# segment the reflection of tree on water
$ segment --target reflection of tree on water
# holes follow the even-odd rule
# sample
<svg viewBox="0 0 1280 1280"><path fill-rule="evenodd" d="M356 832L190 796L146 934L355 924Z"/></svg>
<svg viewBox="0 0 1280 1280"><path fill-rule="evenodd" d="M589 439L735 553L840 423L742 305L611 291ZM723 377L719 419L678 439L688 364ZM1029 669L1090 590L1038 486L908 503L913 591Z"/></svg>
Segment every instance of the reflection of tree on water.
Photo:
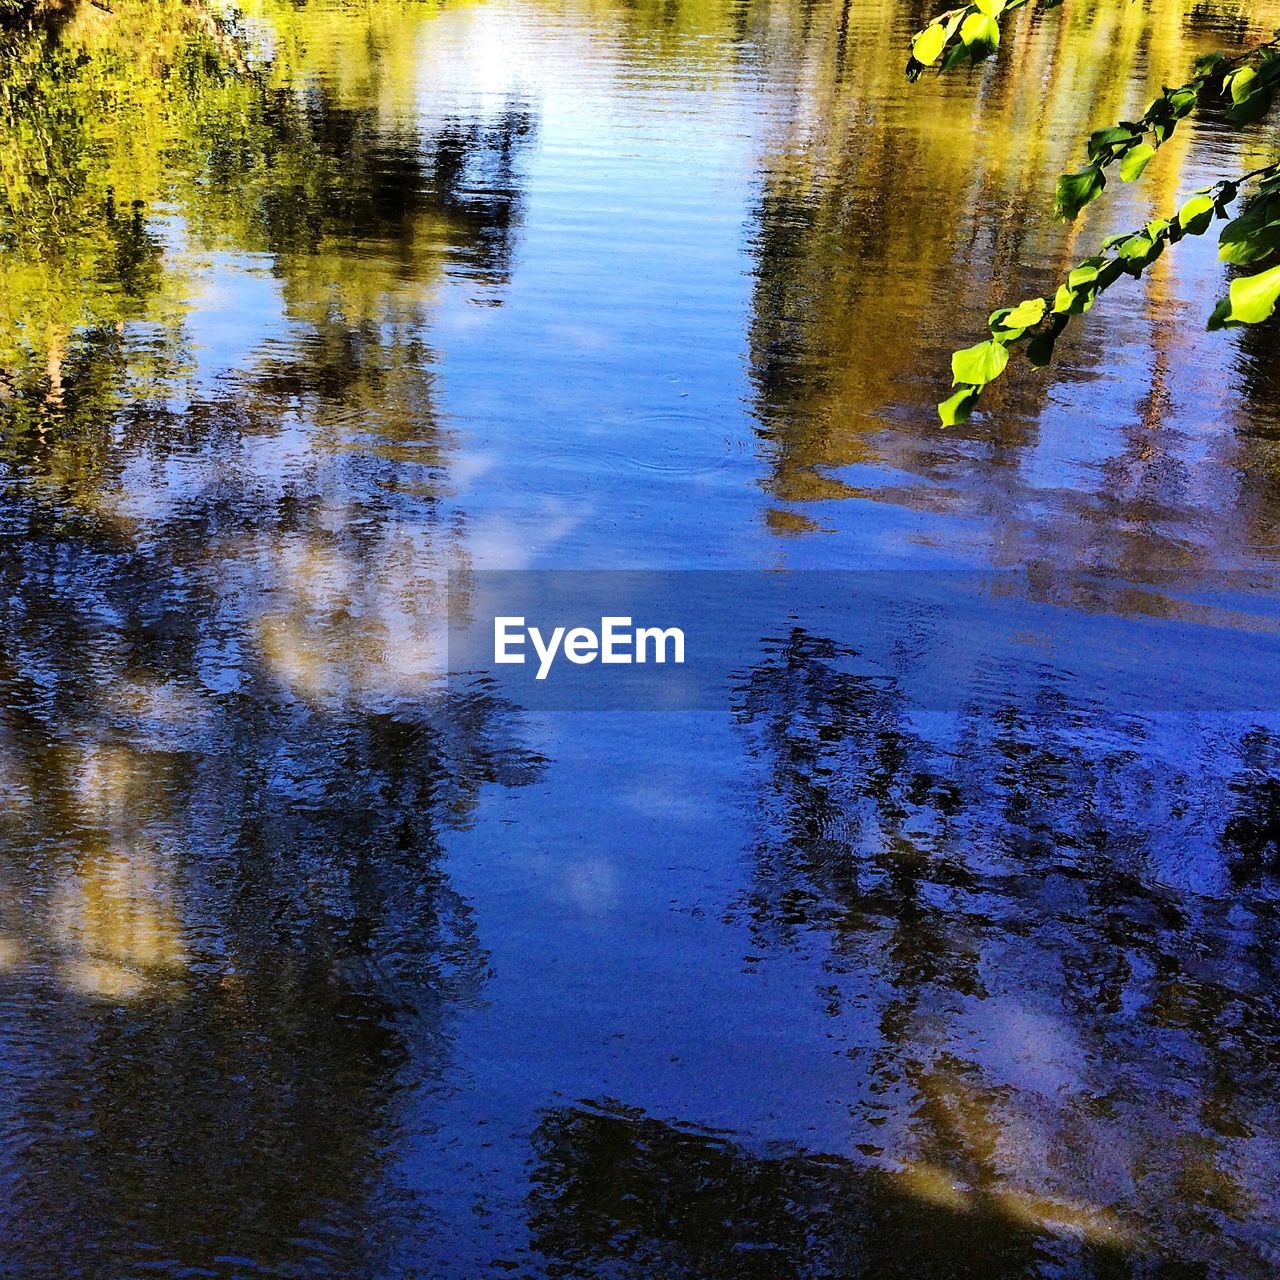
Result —
<svg viewBox="0 0 1280 1280"><path fill-rule="evenodd" d="M504 282L520 199L516 161L534 121L517 102L475 119L447 117L426 130L415 108L415 61L404 55L440 8L410 1L355 10L323 4L300 10L266 1L243 30L175 0L126 0L109 10L81 4L63 11L57 24L35 23L0 36L0 238L7 252L0 276L0 391L45 387L56 404L79 342L134 328L119 362L121 400L154 372L139 323L176 335L193 293L191 250L270 254L289 316L318 328L340 321L353 336L378 323L418 318L446 265L490 287Z"/></svg>
<svg viewBox="0 0 1280 1280"><path fill-rule="evenodd" d="M804 70L765 164L752 247L757 269L749 351L767 488L780 502L813 504L867 494L922 515L928 538L989 546L996 562L1108 565L1139 579L1157 569L1250 562L1274 544L1275 440L1235 438L1230 419L1270 421L1266 378L1245 372L1243 391L1197 399L1200 369L1184 358L1180 305L1205 283L1203 271L1171 255L1067 339L1052 370L1022 378L970 424L940 432L929 402L946 394L950 354L964 332L982 335L990 311L1010 300L1050 291L1103 231L1055 228L1043 175L1073 170L1090 131L1133 114L1226 29L1243 40L1266 39L1276 24L1274 5L1076 5L1049 24L1013 22L1005 29L1007 60L976 82L923 81L905 102L900 95L901 5L853 7L849 41L829 0L826 21L787 29ZM1188 187L1185 139L1175 139L1145 176L1139 211L1116 213L1118 227L1176 206ZM832 522L845 533L844 512L779 506L769 516L770 527L791 534ZM1222 360L1233 346L1268 341L1251 335L1223 342ZM954 529L931 528L937 516L959 517ZM1106 375L1090 388L1063 385ZM911 22L931 11L908 6Z"/></svg>
<svg viewBox="0 0 1280 1280"><path fill-rule="evenodd" d="M785 947L816 954L827 973L824 1002L845 1027L854 1076L852 1111L859 1138L881 1158L935 1167L973 1188L1018 1187L1040 1195L1115 1206L1147 1242L1191 1258L1229 1253L1240 1274L1264 1274L1262 1243L1275 1228L1275 1170L1267 1149L1278 1118L1269 1080L1280 1063L1280 1010L1276 1003L1276 885L1267 877L1239 880L1252 849L1271 839L1277 757L1267 732L1110 716L1100 707L1067 705L1049 679L1037 689L1012 689L960 714L913 713L892 683L853 673L848 649L798 629L778 640L740 688L736 712L760 772L755 883L741 904L760 948Z"/></svg>
<svg viewBox="0 0 1280 1280"><path fill-rule="evenodd" d="M1261 728L1254 728L1241 739L1241 767L1229 786L1234 798L1233 811L1223 830L1222 846L1231 859L1233 871L1237 878L1247 880L1267 871L1280 873L1280 741L1275 733Z"/></svg>
<svg viewBox="0 0 1280 1280"><path fill-rule="evenodd" d="M407 697L367 643L366 619L381 602L376 588L345 610L334 595L271 580L272 552L282 538L322 543L328 531L306 518L306 500L276 503L223 482L220 487L176 505L165 521L123 532L61 502L11 488L7 496L0 713L6 792L2 905L8 1104L30 1120L27 1138L5 1158L7 1259L68 1274L96 1249L111 1263L139 1262L138 1244L195 1266L222 1252L308 1267L308 1274L360 1275L372 1270L362 1214L386 1215L384 1240L396 1232L382 1167L394 1152L399 1087L432 1077L446 1062L450 1011L476 999L485 957L469 911L440 866L442 826L467 822L484 786L521 784L539 763L517 745L503 708L483 689ZM255 628L261 601L279 594L290 604L276 616L306 621L314 659L272 651ZM376 583L385 545L366 521L337 539L348 575ZM239 562L219 556L242 538L250 550Z"/></svg>
<svg viewBox="0 0 1280 1280"><path fill-rule="evenodd" d="M124 1274L142 1266L355 1277L372 1273L420 1208L393 1184L408 1089L435 1079L448 1060L451 1012L477 999L486 960L469 908L441 866L441 832L469 821L484 787L525 783L542 763L521 745L509 711L482 686L442 692L435 683L442 580L460 561L464 513L449 506L449 439L437 421L427 325L446 262L485 290L503 283L519 203L514 161L531 124L515 107L423 137L322 78L291 87L280 70L236 76L180 15L155 48L173 73L101 101L95 95L124 75L112 22L64 29L88 51L57 97L8 96L7 110L41 113L35 124L77 160L47 219L5 224L15 247L2 272L19 325L5 329L0 413L0 728L6 808L0 819L0 981L5 1013L4 1103L27 1124L0 1161L7 1196L5 1262L25 1275ZM195 383L186 267L171 258L174 224L154 211L165 198L190 246L268 255L284 319L231 378ZM287 14L296 43L281 47L300 77L336 27L379 70L365 81L384 92L387 70L359 23L420 21L426 5L359 14L344 9ZM164 133L165 161L131 176L125 135L148 126ZM105 104L120 139L84 136L85 106ZM163 6L123 4L121 21L163 24ZM128 179L145 203L103 194ZM41 163L18 148L6 176ZM89 270L53 288L73 258Z"/></svg>
<svg viewBox="0 0 1280 1280"><path fill-rule="evenodd" d="M839 1158L772 1149L759 1154L726 1136L652 1118L635 1109L612 1104L550 1111L537 1129L530 1215L534 1246L549 1259L548 1274L559 1277L668 1277L672 1280L773 1280L777 1277L907 1277L988 1280L1065 1273L1090 1277L1134 1275L1111 1240L1084 1232L1084 1243L1048 1230L1036 1220L1050 1207L933 1184L916 1173L894 1174Z"/></svg>

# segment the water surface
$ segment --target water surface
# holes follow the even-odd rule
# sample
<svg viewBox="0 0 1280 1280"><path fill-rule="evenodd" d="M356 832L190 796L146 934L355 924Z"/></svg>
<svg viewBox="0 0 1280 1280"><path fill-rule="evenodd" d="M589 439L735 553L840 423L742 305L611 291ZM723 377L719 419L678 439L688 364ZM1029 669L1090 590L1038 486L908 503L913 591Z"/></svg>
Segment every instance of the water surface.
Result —
<svg viewBox="0 0 1280 1280"><path fill-rule="evenodd" d="M963 429L936 428L951 349L978 339L993 307L1045 288L1102 236L1168 208L1250 149L1209 115L1071 229L1051 221L1052 175L1078 161L1088 131L1132 113L1208 48L1239 45L1280 22L1275 5L1079 4L1013 22L997 63L909 87L901 70L920 4L609 0L254 4L232 16L163 0L71 5L5 38L0 294L0 1172L6 1276L624 1277L1268 1277L1280 1266L1277 957L1280 953L1280 720L1232 711L1124 710L1079 693L1050 653L1029 683L996 672L962 709L921 708L808 618L769 632L719 708L527 714L485 680L440 680L444 585L481 569L1020 570L1063 609L1148 629L1178 618L1219 569L1257 575L1252 604L1209 618L1206 643L1231 647L1266 598L1280 542L1276 330L1205 336L1202 322L1224 287L1211 244L1187 242L1073 328L1052 371L1006 378Z"/></svg>

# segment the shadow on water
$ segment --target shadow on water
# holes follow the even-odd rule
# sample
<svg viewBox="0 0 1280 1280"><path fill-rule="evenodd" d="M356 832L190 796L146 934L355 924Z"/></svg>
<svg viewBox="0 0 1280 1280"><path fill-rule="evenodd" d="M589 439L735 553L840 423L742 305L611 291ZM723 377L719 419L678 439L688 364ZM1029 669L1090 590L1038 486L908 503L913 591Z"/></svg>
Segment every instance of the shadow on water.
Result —
<svg viewBox="0 0 1280 1280"><path fill-rule="evenodd" d="M940 1179L931 1182L920 1173L891 1174L846 1159L779 1150L755 1152L734 1139L684 1123L666 1122L614 1102L549 1111L535 1133L530 1217L534 1246L548 1259L547 1274L558 1277L665 1276L677 1280L763 1280L781 1276L1012 1278L1047 1274L1052 1266L1070 1268L1069 1274L1094 1277L1135 1275L1116 1245L1105 1239L1072 1240L1079 1223L1056 1236L1038 1222L1039 1207L1008 1196L965 1190Z"/></svg>

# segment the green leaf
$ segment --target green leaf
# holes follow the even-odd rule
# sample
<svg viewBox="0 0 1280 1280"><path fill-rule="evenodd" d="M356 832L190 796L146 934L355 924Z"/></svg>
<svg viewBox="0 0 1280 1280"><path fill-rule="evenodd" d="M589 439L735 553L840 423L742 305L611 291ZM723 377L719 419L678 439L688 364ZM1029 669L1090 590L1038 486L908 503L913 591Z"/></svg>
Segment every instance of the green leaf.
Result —
<svg viewBox="0 0 1280 1280"><path fill-rule="evenodd" d="M969 14L962 22L960 28L960 40L969 51L974 61L979 61L995 51L999 44L1000 36L999 24L990 16L980 11Z"/></svg>
<svg viewBox="0 0 1280 1280"><path fill-rule="evenodd" d="M1069 220L1077 216L1080 211L1099 196L1105 186L1105 177L1098 165L1090 165L1075 173L1061 175L1057 182L1055 212L1059 218Z"/></svg>
<svg viewBox="0 0 1280 1280"><path fill-rule="evenodd" d="M1207 322L1206 328L1211 331L1220 330L1226 327L1226 321L1231 309L1231 301L1229 297L1225 297L1217 303Z"/></svg>
<svg viewBox="0 0 1280 1280"><path fill-rule="evenodd" d="M1054 300L1053 313L1058 314L1075 315L1084 313L1092 307L1097 291L1097 284L1091 281L1077 287L1066 284L1060 285Z"/></svg>
<svg viewBox="0 0 1280 1280"><path fill-rule="evenodd" d="M926 27L913 38L911 52L916 61L925 66L932 65L942 53L947 39L945 24L935 22Z"/></svg>
<svg viewBox="0 0 1280 1280"><path fill-rule="evenodd" d="M1091 134L1088 143L1088 152L1091 160L1102 158L1108 158L1117 151L1122 150L1141 139L1141 131L1126 125L1119 125L1098 130Z"/></svg>
<svg viewBox="0 0 1280 1280"><path fill-rule="evenodd" d="M1230 309L1224 322L1234 324L1256 324L1270 317L1280 299L1280 266L1276 266L1255 275L1234 280L1230 286L1229 297Z"/></svg>
<svg viewBox="0 0 1280 1280"><path fill-rule="evenodd" d="M1047 301L1042 296L1020 302L1004 319L1003 323L1009 327L1019 327L1024 329L1040 322L1043 318L1047 309Z"/></svg>
<svg viewBox="0 0 1280 1280"><path fill-rule="evenodd" d="M1215 206L1213 196L1206 194L1197 194L1188 199L1178 211L1177 220L1182 230L1188 234L1197 235L1202 234L1212 222Z"/></svg>
<svg viewBox="0 0 1280 1280"><path fill-rule="evenodd" d="M1145 260L1154 246L1150 238L1144 232L1129 237L1119 247L1117 251L1117 257L1127 260Z"/></svg>
<svg viewBox="0 0 1280 1280"><path fill-rule="evenodd" d="M1226 112L1226 119L1237 126L1255 122L1261 118L1269 111L1272 101L1272 90L1267 87L1259 87Z"/></svg>
<svg viewBox="0 0 1280 1280"><path fill-rule="evenodd" d="M1248 265L1263 260L1280 248L1280 199L1268 194L1260 197L1241 215L1226 224L1221 231L1219 255L1220 259L1238 265Z"/></svg>
<svg viewBox="0 0 1280 1280"><path fill-rule="evenodd" d="M1026 329L1037 324L1043 319L1048 307L1047 301L1041 297L1023 301L1013 308L1005 307L993 312L989 318L989 325L993 338L1006 346L1022 337Z"/></svg>
<svg viewBox="0 0 1280 1280"><path fill-rule="evenodd" d="M1194 64L1194 70L1198 76L1206 76L1212 73L1222 62L1227 60L1227 55L1219 51L1215 51L1197 58Z"/></svg>
<svg viewBox="0 0 1280 1280"><path fill-rule="evenodd" d="M966 422L971 415L973 406L978 396L978 389L967 385L937 406L940 419L944 427Z"/></svg>
<svg viewBox="0 0 1280 1280"><path fill-rule="evenodd" d="M1013 308L1005 307L993 312L989 318L989 327L993 338L1006 346L1022 337L1026 326L1012 324L1009 318L1013 313Z"/></svg>
<svg viewBox="0 0 1280 1280"><path fill-rule="evenodd" d="M1095 256L1083 261L1069 273L1067 283L1070 288L1078 291L1082 286L1087 285L1097 280L1100 270L1105 264L1105 259Z"/></svg>
<svg viewBox="0 0 1280 1280"><path fill-rule="evenodd" d="M1128 238L1117 250L1117 264L1130 275L1137 276L1164 251L1164 240L1154 240L1144 231Z"/></svg>
<svg viewBox="0 0 1280 1280"><path fill-rule="evenodd" d="M1006 6L1004 0L973 0L980 11L993 19L997 18Z"/></svg>
<svg viewBox="0 0 1280 1280"><path fill-rule="evenodd" d="M1225 77L1223 83L1224 91L1229 92L1233 102L1237 105L1247 100L1252 93L1251 84L1257 77L1257 71L1253 66L1247 65L1234 71Z"/></svg>
<svg viewBox="0 0 1280 1280"><path fill-rule="evenodd" d="M1142 142L1127 151L1120 164L1120 175L1123 181L1130 182L1138 179L1155 153L1155 149L1150 143Z"/></svg>
<svg viewBox="0 0 1280 1280"><path fill-rule="evenodd" d="M1163 143L1172 133L1176 125L1170 105L1166 97L1162 97L1151 104L1144 115L1144 120L1147 126L1156 138L1158 144Z"/></svg>
<svg viewBox="0 0 1280 1280"><path fill-rule="evenodd" d="M989 340L956 352L952 355L953 385L965 384L980 387L998 377L1006 367L1009 357L1007 347L998 341Z"/></svg>
<svg viewBox="0 0 1280 1280"><path fill-rule="evenodd" d="M1170 228L1170 224L1167 220L1161 219L1155 219L1146 224L1145 230L1153 241L1161 239Z"/></svg>

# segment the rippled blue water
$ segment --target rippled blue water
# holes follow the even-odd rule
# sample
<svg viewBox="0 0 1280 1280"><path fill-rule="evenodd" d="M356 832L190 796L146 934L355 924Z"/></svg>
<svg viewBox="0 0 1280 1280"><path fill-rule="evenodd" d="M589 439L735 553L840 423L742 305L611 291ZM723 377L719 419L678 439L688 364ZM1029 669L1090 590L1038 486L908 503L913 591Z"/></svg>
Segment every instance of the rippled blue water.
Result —
<svg viewBox="0 0 1280 1280"><path fill-rule="evenodd" d="M39 167L33 136L63 140L77 176L42 205L9 202L0 494L0 833L0 1178L6 1191L0 1273L17 1276L641 1277L1270 1276L1278 1265L1276 1119L1280 728L1223 656L1268 653L1277 531L1276 334L1204 335L1203 319L1224 287L1211 244L1186 243L1145 282L1119 287L1068 337L1051 372L1021 371L962 429L936 427L951 349L977 339L992 308L1049 284L1099 237L1173 205L1246 145L1211 116L1176 136L1140 185L1111 192L1079 229L1051 221L1052 174L1078 160L1086 131L1131 112L1205 50L1267 26L1268 6L1087 6L1019 18L997 64L909 87L900 67L923 10L912 4L326 4L250 8L221 43L178 24L158 99L129 79L132 18L67 11L42 56L84 51L97 117L57 110L54 89L7 99L17 175ZM1084 693L1072 654L1032 634L1017 672L988 664L963 702L923 705L815 610L764 627L718 703L691 710L523 711L483 677L441 679L446 586L487 570L1009 570L1087 646L1095 623L1156 688L1205 688L1203 709L1116 701L1104 671ZM878 642L905 667L956 620L921 609Z"/></svg>

